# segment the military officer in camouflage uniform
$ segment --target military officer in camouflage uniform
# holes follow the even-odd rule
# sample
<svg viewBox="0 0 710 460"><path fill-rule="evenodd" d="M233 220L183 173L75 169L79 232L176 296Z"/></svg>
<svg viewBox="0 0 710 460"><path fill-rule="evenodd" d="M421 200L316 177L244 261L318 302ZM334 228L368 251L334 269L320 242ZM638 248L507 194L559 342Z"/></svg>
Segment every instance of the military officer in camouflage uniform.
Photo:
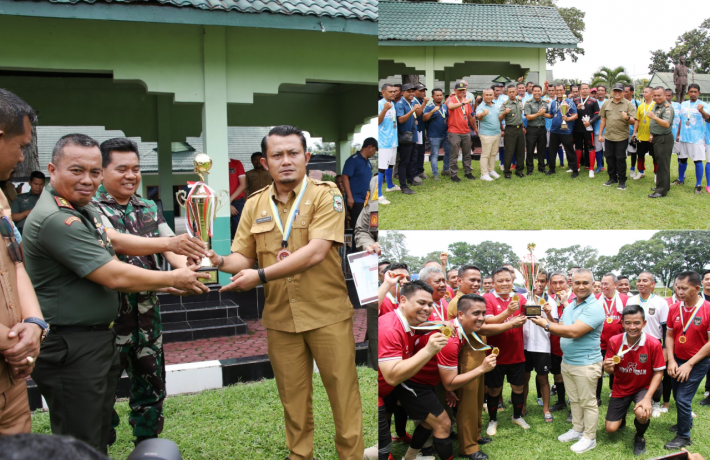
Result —
<svg viewBox="0 0 710 460"><path fill-rule="evenodd" d="M207 288L198 280L203 275L185 267L166 272L145 270L117 260L111 242L99 213L90 203L102 179L102 162L98 143L90 137L79 134L71 134L61 138L55 147L48 167L50 181L26 222L23 242L27 271L34 286L45 319L51 326L31 376L48 404L52 433L72 436L105 453L107 449L116 387L120 376L120 363L113 326L119 306L119 297L115 291L126 293L153 291L169 287L196 292L206 292Z"/></svg>
<svg viewBox="0 0 710 460"><path fill-rule="evenodd" d="M140 185L141 177L138 148L135 142L125 138L114 138L101 143L102 162L104 170L103 181L92 202L102 212L102 219L120 260L147 270L160 270L159 253L175 268L186 268L187 257L175 253L188 253L194 258L201 258L207 251L199 239L183 235L177 238L166 222L154 201L141 198L136 192ZM162 407L166 395L165 384L165 368L162 341L162 327L158 299L154 291L121 294L118 314L114 326L120 357L121 370L126 370L131 382L130 413L129 421L132 426L136 444L145 439L156 437L161 433L164 421ZM115 410L109 442L115 441L115 428L120 422ZM136 235L132 239L126 235Z"/></svg>
<svg viewBox="0 0 710 460"><path fill-rule="evenodd" d="M649 112L651 141L653 145L655 155L658 166L656 186L652 189L653 193L649 195L649 198L657 198L666 196L670 189L670 163L674 141L672 133L672 127L674 115L673 109L670 103L665 101L665 89L659 86L654 89L653 96L655 103L654 109Z"/></svg>
<svg viewBox="0 0 710 460"><path fill-rule="evenodd" d="M525 129L522 122L523 112L522 102L516 96L516 85L508 85L507 89L508 99L501 105L500 109L499 120L505 119L504 144L504 176L507 180L511 178L511 165L514 158L516 162L516 176L523 178L523 174L525 158L525 138L524 133Z"/></svg>

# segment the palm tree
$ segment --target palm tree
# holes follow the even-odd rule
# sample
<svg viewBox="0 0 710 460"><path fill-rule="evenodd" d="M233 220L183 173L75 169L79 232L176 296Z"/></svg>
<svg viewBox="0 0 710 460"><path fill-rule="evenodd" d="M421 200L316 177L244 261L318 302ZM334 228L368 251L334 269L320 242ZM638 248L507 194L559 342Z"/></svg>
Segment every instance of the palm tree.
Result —
<svg viewBox="0 0 710 460"><path fill-rule="evenodd" d="M592 86L605 85L610 91L615 83L632 84L631 78L626 73L626 69L622 66L612 69L606 67L602 67L592 75Z"/></svg>

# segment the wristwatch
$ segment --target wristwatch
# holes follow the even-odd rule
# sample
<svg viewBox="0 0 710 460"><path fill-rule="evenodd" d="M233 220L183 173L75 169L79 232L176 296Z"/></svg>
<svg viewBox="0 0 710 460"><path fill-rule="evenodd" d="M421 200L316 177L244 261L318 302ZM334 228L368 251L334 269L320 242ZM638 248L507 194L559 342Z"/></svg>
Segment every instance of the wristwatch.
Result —
<svg viewBox="0 0 710 460"><path fill-rule="evenodd" d="M42 333L40 339L40 343L45 340L50 328L49 324L43 320L39 318L35 317L30 317L23 320L23 323L28 323L35 324L42 329Z"/></svg>
<svg viewBox="0 0 710 460"><path fill-rule="evenodd" d="M549 321L545 326L544 330L547 332L549 332L549 328L551 323Z"/></svg>

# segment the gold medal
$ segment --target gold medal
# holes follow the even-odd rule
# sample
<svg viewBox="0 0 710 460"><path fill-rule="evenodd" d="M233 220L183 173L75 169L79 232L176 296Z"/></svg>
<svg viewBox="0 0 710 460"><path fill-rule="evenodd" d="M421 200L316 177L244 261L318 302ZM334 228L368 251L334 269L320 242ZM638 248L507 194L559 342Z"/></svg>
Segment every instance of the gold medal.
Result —
<svg viewBox="0 0 710 460"><path fill-rule="evenodd" d="M453 329L449 326L445 326L441 328L441 333L448 338L452 337L454 333Z"/></svg>
<svg viewBox="0 0 710 460"><path fill-rule="evenodd" d="M516 294L512 297L512 301L515 302L519 302L520 299L518 295Z"/></svg>
<svg viewBox="0 0 710 460"><path fill-rule="evenodd" d="M681 344L686 343L687 339L686 336L683 335L679 337L679 341Z"/></svg>
<svg viewBox="0 0 710 460"><path fill-rule="evenodd" d="M540 306L544 306L547 302L546 301L543 297L541 297L538 302Z"/></svg>
<svg viewBox="0 0 710 460"><path fill-rule="evenodd" d="M451 298L451 294L447 291L446 290L445 298L448 300L452 299Z"/></svg>
<svg viewBox="0 0 710 460"><path fill-rule="evenodd" d="M498 347L494 347L491 352L492 354L497 356L498 355L500 350L499 349Z"/></svg>
<svg viewBox="0 0 710 460"><path fill-rule="evenodd" d="M621 361L621 357L617 355L614 355L612 359L613 364L619 364Z"/></svg>
<svg viewBox="0 0 710 460"><path fill-rule="evenodd" d="M606 322L610 324L613 322L613 321L612 317L607 317Z"/></svg>

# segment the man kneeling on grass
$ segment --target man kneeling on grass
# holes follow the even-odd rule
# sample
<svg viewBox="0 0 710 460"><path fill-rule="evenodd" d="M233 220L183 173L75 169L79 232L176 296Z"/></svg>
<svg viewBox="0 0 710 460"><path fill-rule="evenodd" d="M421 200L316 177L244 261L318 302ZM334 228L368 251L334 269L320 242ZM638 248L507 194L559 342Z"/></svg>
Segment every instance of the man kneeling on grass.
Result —
<svg viewBox="0 0 710 460"><path fill-rule="evenodd" d="M637 305L627 305L622 313L623 334L616 335L609 340L604 363L605 372L616 376L606 417L605 429L610 434L626 426L626 415L632 402L634 406L636 434L634 438L634 455L640 455L646 452L644 434L649 427L653 404L651 396L661 392L661 383L665 366L661 342L657 339L643 332L646 322L644 309Z"/></svg>

